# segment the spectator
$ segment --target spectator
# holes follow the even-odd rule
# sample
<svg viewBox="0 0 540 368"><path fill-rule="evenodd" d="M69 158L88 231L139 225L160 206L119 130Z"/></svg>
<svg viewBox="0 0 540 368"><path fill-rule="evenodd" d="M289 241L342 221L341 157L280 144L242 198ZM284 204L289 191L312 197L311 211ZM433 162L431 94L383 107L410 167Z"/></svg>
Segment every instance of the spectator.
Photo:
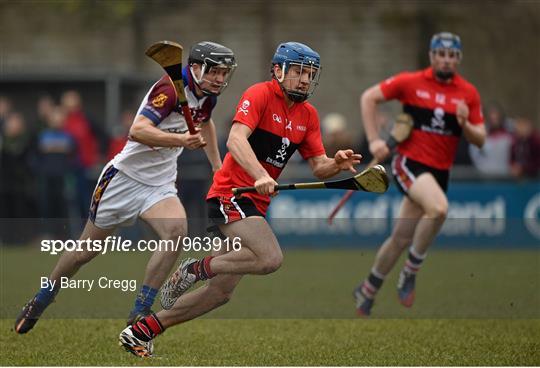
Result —
<svg viewBox="0 0 540 368"><path fill-rule="evenodd" d="M77 91L71 90L65 92L61 98L61 105L66 114L63 129L72 136L76 144L77 159L76 172L76 191L77 203L81 218L86 218L89 207L89 201L94 183L94 179L92 174L92 170L99 162L99 144L90 122L83 111L81 97Z"/></svg>
<svg viewBox="0 0 540 368"><path fill-rule="evenodd" d="M1 210L0 217L5 218L28 218L33 217L32 198L32 177L29 163L31 154L31 136L28 132L25 120L21 114L13 112L6 116L2 129L2 144L0 164L0 182Z"/></svg>
<svg viewBox="0 0 540 368"><path fill-rule="evenodd" d="M7 97L0 95L0 130L2 129L5 121L10 112L11 112L12 106L11 102ZM0 137L0 147L2 146L2 142Z"/></svg>
<svg viewBox="0 0 540 368"><path fill-rule="evenodd" d="M64 113L58 106L48 113L46 120L46 126L39 135L37 140L39 180L39 205L41 218L67 218L65 191L65 179L72 165L72 160L75 149L75 144L72 137L63 130Z"/></svg>
<svg viewBox="0 0 540 368"><path fill-rule="evenodd" d="M37 120L34 126L35 129L38 133L47 128L47 122L53 112L55 105L54 101L50 95L43 95L38 98L37 104Z"/></svg>
<svg viewBox="0 0 540 368"><path fill-rule="evenodd" d="M540 134L537 129L535 129L531 120L525 117L520 117L515 120L515 125L514 140L511 149L511 172L514 177L527 177L532 178L537 177L540 170Z"/></svg>
<svg viewBox="0 0 540 368"><path fill-rule="evenodd" d="M510 153L513 137L507 129L508 124L503 109L497 103L493 103L487 109L486 114L486 119L485 123L488 134L484 146L480 148L469 144L469 154L474 165L480 172L490 175L510 175Z"/></svg>
<svg viewBox="0 0 540 368"><path fill-rule="evenodd" d="M107 152L107 160L109 161L121 151L127 142L129 130L135 118L135 113L131 110L123 110L121 117L121 124L114 127L113 135L109 141Z"/></svg>

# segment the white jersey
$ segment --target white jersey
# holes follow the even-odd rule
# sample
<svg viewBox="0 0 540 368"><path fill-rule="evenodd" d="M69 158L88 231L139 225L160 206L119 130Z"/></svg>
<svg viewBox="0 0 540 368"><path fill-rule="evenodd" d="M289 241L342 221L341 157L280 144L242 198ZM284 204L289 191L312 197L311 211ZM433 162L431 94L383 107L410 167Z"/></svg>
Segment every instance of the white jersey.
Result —
<svg viewBox="0 0 540 368"><path fill-rule="evenodd" d="M177 158L183 152L183 147L152 147L133 141L128 141L121 152L114 157L112 161L113 166L131 178L147 185L159 186L176 181L177 173ZM152 86L144 98L136 114L143 115L153 121L157 128L167 132L183 133L188 130L186 121L178 106L176 94L172 83L168 76L164 76ZM188 71L186 67L183 71L186 98L190 107L195 125L208 121L211 116L211 112L216 103L216 96L205 96L199 99L193 92L194 86Z"/></svg>

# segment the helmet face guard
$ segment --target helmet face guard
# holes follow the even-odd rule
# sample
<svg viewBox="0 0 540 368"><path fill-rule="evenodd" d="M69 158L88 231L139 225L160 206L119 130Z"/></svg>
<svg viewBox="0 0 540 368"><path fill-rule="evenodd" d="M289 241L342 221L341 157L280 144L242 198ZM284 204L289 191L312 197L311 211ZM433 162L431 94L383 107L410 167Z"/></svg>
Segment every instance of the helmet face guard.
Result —
<svg viewBox="0 0 540 368"><path fill-rule="evenodd" d="M306 45L296 42L287 42L279 45L272 59L272 65L278 65L282 72L280 79L274 73L273 77L277 80L285 94L294 102L301 102L312 96L319 82L321 67L319 54ZM299 81L299 85L304 82L306 73L308 74L308 86L306 90L292 89L285 88L283 82L287 80L295 79Z"/></svg>
<svg viewBox="0 0 540 368"><path fill-rule="evenodd" d="M228 85L232 77L237 66L237 63L216 63L216 61L206 58L204 62L201 65L200 77L197 76L193 69L192 64L190 66L190 71L193 78L194 82L198 85L202 92L208 95L217 95L221 94ZM224 78L223 82L218 82L208 79L208 76L216 72L224 74ZM214 92L204 88L201 86L203 82L205 82L211 85L219 88L218 92Z"/></svg>
<svg viewBox="0 0 540 368"><path fill-rule="evenodd" d="M283 90L292 101L297 102L302 102L312 96L319 83L321 68L316 66L310 62L306 63L302 62L299 63L295 62L285 62L281 65L282 73L281 78L276 78ZM307 71L308 75L308 87L306 91L304 91L297 89L286 89L283 85L284 80L302 80L303 76Z"/></svg>
<svg viewBox="0 0 540 368"><path fill-rule="evenodd" d="M234 54L232 50L215 42L203 41L192 46L189 57L188 62L190 66L190 72L193 79L202 92L208 95L219 95L227 86L237 66ZM223 82L217 82L210 76L214 73L219 73L223 74ZM218 91L206 89L202 87L202 83L207 83L219 89ZM197 76L193 68L193 64L199 64L201 67L200 76Z"/></svg>

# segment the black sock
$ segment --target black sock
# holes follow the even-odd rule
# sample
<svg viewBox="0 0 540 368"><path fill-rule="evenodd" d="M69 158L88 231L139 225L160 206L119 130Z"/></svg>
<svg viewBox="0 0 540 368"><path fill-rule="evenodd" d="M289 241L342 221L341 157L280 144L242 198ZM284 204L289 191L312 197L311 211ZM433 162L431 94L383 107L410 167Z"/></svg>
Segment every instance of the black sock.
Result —
<svg viewBox="0 0 540 368"><path fill-rule="evenodd" d="M419 270L426 256L426 254L421 255L417 253L413 246L411 246L408 253L408 257L406 261L404 266L403 271L409 274L416 274Z"/></svg>

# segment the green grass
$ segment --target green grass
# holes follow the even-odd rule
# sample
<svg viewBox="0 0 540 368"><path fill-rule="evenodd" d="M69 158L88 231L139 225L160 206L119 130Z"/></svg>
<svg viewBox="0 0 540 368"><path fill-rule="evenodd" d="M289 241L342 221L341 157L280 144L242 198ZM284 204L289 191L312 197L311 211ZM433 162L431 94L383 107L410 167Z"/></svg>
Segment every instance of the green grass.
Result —
<svg viewBox="0 0 540 368"><path fill-rule="evenodd" d="M1 269L0 274L0 365L540 365L540 260L538 251L432 251L419 276L417 301L412 309L402 308L397 301L395 290L397 270L390 275L376 302L371 320L355 319L351 290L368 271L374 255L373 251L349 250L316 251L298 250L286 252L283 267L271 276L245 276L230 303L200 319L171 328L156 340L156 359L141 361L117 347L117 337L124 324L124 318L131 306L135 293L115 290L64 290L30 334L19 336L11 331L13 319L22 305L38 288L39 276L47 275L57 258L28 249L0 248ZM140 278L149 255L133 254L102 255L80 271L78 278L95 278L102 275L112 278Z"/></svg>
<svg viewBox="0 0 540 368"><path fill-rule="evenodd" d="M115 339L123 324L123 320L48 320L40 322L40 327L25 336L17 336L9 330L12 321L3 320L0 325L2 333L0 341L3 350L0 360L1 365L244 365L471 365L509 366L521 365L536 366L540 363L540 322L536 320L377 320L213 320L207 319L186 323L170 330L156 340L156 359L141 360L121 350Z"/></svg>

